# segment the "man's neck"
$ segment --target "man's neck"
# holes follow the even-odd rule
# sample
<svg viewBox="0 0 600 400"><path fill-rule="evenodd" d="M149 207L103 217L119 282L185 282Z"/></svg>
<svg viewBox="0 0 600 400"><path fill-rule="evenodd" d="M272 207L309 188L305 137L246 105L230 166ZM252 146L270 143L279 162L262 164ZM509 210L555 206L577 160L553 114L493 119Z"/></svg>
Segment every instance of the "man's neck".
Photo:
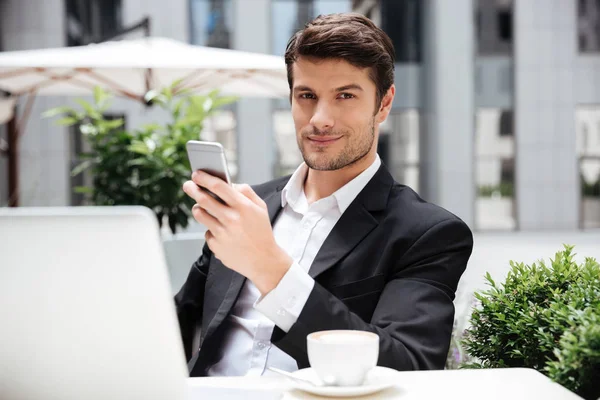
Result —
<svg viewBox="0 0 600 400"><path fill-rule="evenodd" d="M324 171L314 170L309 168L304 183L304 192L309 205L334 193L339 189L355 178L372 165L376 158L376 152L370 153L363 158L349 166L343 168L339 170L329 171Z"/></svg>

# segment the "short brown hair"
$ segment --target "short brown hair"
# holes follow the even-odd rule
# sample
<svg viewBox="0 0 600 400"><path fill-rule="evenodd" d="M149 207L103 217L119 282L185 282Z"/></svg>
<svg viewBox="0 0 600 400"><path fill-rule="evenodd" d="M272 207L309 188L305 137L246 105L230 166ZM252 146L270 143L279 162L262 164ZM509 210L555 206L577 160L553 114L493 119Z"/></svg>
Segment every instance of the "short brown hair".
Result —
<svg viewBox="0 0 600 400"><path fill-rule="evenodd" d="M301 56L315 57L322 59L341 59L358 68L370 68L369 76L376 86L377 90L377 109L380 106L382 99L394 82L394 73L395 51L391 40L387 34L366 17L357 13L342 13L338 14L321 15L312 21L307 23L303 29L295 33L288 42L285 54L285 61L287 69L288 82L291 90L293 86L293 63Z"/></svg>

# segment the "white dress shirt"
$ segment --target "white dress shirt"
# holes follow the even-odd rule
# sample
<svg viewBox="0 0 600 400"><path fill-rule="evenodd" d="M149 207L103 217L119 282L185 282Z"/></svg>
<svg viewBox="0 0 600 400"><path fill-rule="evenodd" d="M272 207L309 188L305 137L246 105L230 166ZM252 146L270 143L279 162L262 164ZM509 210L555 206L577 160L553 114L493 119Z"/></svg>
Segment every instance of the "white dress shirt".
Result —
<svg viewBox="0 0 600 400"><path fill-rule="evenodd" d="M274 236L278 245L287 252L294 261L291 267L276 287L261 299L259 291L250 280L246 280L238 298L229 315L223 323L227 325L219 359L208 371L208 376L258 376L271 374L265 367L271 366L290 371L298 370L294 359L271 343L270 339L275 325L287 333L297 320L314 286L314 280L307 274L319 250L341 216L379 169L381 162L378 155L375 161L364 171L330 196L309 204L303 189L308 167L303 163L294 173L282 191L282 210L273 228Z"/></svg>

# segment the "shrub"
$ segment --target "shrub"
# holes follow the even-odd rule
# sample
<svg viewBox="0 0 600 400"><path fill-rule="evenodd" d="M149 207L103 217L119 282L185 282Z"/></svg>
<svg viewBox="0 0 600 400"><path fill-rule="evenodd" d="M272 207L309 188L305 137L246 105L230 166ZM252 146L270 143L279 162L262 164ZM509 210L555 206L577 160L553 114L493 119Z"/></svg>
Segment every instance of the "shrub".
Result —
<svg viewBox="0 0 600 400"><path fill-rule="evenodd" d="M489 290L474 294L480 304L472 313L469 327L465 333L463 343L469 355L478 360L465 367L526 367L538 370L569 389L581 394L591 386L591 377L598 377L600 362L598 351L600 338L595 327L600 316L600 265L594 258L586 258L584 263L578 264L574 261L573 246L565 246L564 250L557 253L549 266L543 261L529 265L513 262L504 284L498 284L486 273ZM580 363L576 369L571 363L576 360ZM595 398L600 396L600 392L597 388Z"/></svg>

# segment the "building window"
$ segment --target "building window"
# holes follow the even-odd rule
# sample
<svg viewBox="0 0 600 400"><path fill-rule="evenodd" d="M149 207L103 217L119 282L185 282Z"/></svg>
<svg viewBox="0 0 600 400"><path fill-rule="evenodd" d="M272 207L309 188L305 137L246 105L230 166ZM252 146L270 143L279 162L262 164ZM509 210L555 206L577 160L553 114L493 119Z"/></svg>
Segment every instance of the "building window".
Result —
<svg viewBox="0 0 600 400"><path fill-rule="evenodd" d="M232 181L236 183L239 173L237 154L237 135L236 130L237 122L234 110L235 105L228 105L208 116L205 120L201 136L201 140L208 141L216 141L223 145L229 173Z"/></svg>
<svg viewBox="0 0 600 400"><path fill-rule="evenodd" d="M493 55L512 54L513 36L513 0L476 0L475 5L474 16L476 25L477 43L478 53L481 55Z"/></svg>
<svg viewBox="0 0 600 400"><path fill-rule="evenodd" d="M497 25L498 31L497 33L499 38L504 42L510 43L512 40L512 10L506 9L497 9Z"/></svg>
<svg viewBox="0 0 600 400"><path fill-rule="evenodd" d="M400 63L417 63L421 61L422 53L422 34L423 2L420 0L381 0L381 28L386 32L393 42L396 54L396 61Z"/></svg>
<svg viewBox="0 0 600 400"><path fill-rule="evenodd" d="M576 139L579 167L579 174L581 197L581 216L580 225L583 229L596 228L600 228L600 106L593 106L589 107L581 107L576 112L577 141Z"/></svg>
<svg viewBox="0 0 600 400"><path fill-rule="evenodd" d="M515 147L513 129L513 110L503 110L495 108L482 108L477 110L476 117L476 180L477 188L476 211L476 225L478 230L514 230L516 226L516 221L514 193L515 181Z"/></svg>
<svg viewBox="0 0 600 400"><path fill-rule="evenodd" d="M105 38L112 36L120 30L122 26L122 4L121 0L66 0L66 14L67 46L78 46L101 41Z"/></svg>
<svg viewBox="0 0 600 400"><path fill-rule="evenodd" d="M513 136L514 127L513 122L513 110L506 110L501 112L500 119L500 136Z"/></svg>
<svg viewBox="0 0 600 400"><path fill-rule="evenodd" d="M320 15L335 13L341 13L353 11L353 5L363 6L363 2L372 0L272 0L271 13L271 21L272 53L278 55L284 55L287 43L289 39L294 33L303 28L305 24Z"/></svg>
<svg viewBox="0 0 600 400"><path fill-rule="evenodd" d="M383 163L388 167L395 180L410 187L419 193L420 157L421 116L418 109L404 109L402 110L393 110L390 114L385 122L380 125L380 139L383 143L378 150Z"/></svg>
<svg viewBox="0 0 600 400"><path fill-rule="evenodd" d="M232 48L233 14L232 0L190 0L190 13L191 43L197 45L221 48Z"/></svg>
<svg viewBox="0 0 600 400"><path fill-rule="evenodd" d="M600 0L578 0L578 11L577 15L579 51L596 53L600 52Z"/></svg>

